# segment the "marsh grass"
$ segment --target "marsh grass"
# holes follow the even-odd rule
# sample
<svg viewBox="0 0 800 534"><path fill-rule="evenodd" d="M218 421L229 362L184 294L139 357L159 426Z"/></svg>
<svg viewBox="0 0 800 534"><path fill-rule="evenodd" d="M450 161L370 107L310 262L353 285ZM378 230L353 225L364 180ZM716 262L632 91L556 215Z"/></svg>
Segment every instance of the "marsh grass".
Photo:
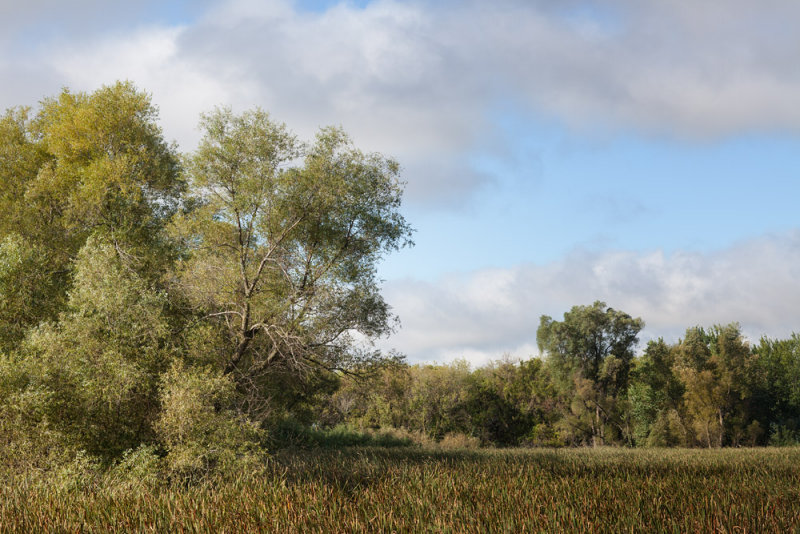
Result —
<svg viewBox="0 0 800 534"><path fill-rule="evenodd" d="M553 450L441 450L369 448L323 449L278 452L270 459L267 472L254 476L243 474L187 487L165 481L120 485L104 474L86 484L53 484L44 477L7 478L0 488L1 532L255 532L695 532L800 532L800 449L658 450L591 449Z"/></svg>

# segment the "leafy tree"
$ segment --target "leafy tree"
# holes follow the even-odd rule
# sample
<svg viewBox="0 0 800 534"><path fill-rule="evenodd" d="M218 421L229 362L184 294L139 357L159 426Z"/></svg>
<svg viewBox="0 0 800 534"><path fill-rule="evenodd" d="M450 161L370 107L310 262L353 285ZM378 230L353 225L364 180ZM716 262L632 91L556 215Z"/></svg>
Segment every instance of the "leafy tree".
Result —
<svg viewBox="0 0 800 534"><path fill-rule="evenodd" d="M487 367L473 372L467 391L467 396L465 400L465 407L470 417L472 432L478 435L483 443L491 443L501 445L516 445L528 431L530 426L523 415L509 397L505 395L498 374L493 373L494 369Z"/></svg>
<svg viewBox="0 0 800 534"><path fill-rule="evenodd" d="M467 405L471 375L469 363L465 360L457 360L448 365L411 366L411 388L409 392L409 407L411 415L411 430L417 430L436 440L440 440L448 433L471 434L471 420Z"/></svg>
<svg viewBox="0 0 800 534"><path fill-rule="evenodd" d="M8 402L23 410L31 421L39 421L63 436L64 443L108 459L116 457L125 450L154 439L152 424L159 409L158 390L160 376L168 367L175 354L168 322L165 317L166 295L154 289L124 263L114 246L91 238L79 253L75 263L74 285L70 292L67 309L61 313L57 323L46 323L30 333L15 360L23 374Z"/></svg>
<svg viewBox="0 0 800 534"><path fill-rule="evenodd" d="M678 414L681 404L683 392L683 386L673 370L674 358L674 349L665 343L663 339L649 342L642 356L635 359L628 394L629 405L633 422L633 434L637 445L661 446L682 445L685 434L678 425L680 418Z"/></svg>
<svg viewBox="0 0 800 534"><path fill-rule="evenodd" d="M282 125L274 122L260 109L237 115L220 108L202 119L205 136L187 165L191 176L190 208L173 225L189 252L179 266L175 290L202 320L198 328L206 328L200 338L211 341L204 353L212 355L214 365L235 377L246 412L258 418L268 386L268 375L281 368L294 370L295 375L314 367L336 371L375 354L358 350L355 335L368 339L390 332L392 316L378 289L374 265L385 253L407 244L411 230L399 212L402 190L397 163L382 156L359 152L340 129L322 129L312 145L305 147Z"/></svg>
<svg viewBox="0 0 800 534"><path fill-rule="evenodd" d="M769 422L770 443L778 445L800 444L800 335L794 333L790 338L781 340L762 338L758 346L753 349L757 357L756 364L751 375L754 379L753 404L761 421Z"/></svg>
<svg viewBox="0 0 800 534"><path fill-rule="evenodd" d="M558 385L567 397L572 397L567 423L578 433L577 438L582 434L591 440L594 445L602 445L606 440L606 431L616 431L629 434L622 417L620 402L624 400L638 334L644 324L640 318L634 318L623 312L607 307L605 303L599 301L590 306L574 306L570 311L565 313L563 321L556 321L548 316L542 316L537 334L538 349L546 354Z"/></svg>
<svg viewBox="0 0 800 534"><path fill-rule="evenodd" d="M175 257L163 229L176 207L183 185L175 149L164 142L149 96L136 90L130 83L117 83L88 94L63 91L56 97L44 99L36 112L26 108L8 110L0 120L0 352L8 353L0 367L0 392L5 410L0 415L6 436L12 435L12 449L35 443L38 450L82 450L109 459L154 437L152 424L158 409L158 375L165 370L174 354L168 310L170 302L160 286L161 278Z"/></svg>
<svg viewBox="0 0 800 534"><path fill-rule="evenodd" d="M310 422L319 412L324 399L338 387L342 375L384 358L369 345L374 338L392 331L393 318L379 291L375 267L383 255L409 243L411 230L399 212L402 190L397 163L380 155L360 153L340 129L322 129L312 144L305 145L259 110L236 116L222 109L203 117L205 136L197 152L187 159L185 176L174 148L164 143L150 98L127 83L118 83L89 94L64 91L55 98L45 99L38 110L14 109L0 117L0 403L0 444L4 461L19 462L28 448L43 458L58 450L89 461L139 458L158 463L153 451L167 451L166 463L175 473L196 475L249 458L258 460L264 439L263 424L290 414Z"/></svg>
<svg viewBox="0 0 800 534"><path fill-rule="evenodd" d="M45 99L35 116L26 108L8 110L0 120L0 283L4 304L0 305L0 350L11 350L21 341L27 329L47 320L54 320L66 304L71 281L72 263L90 235L99 236L138 263L140 272L156 278L172 260L161 230L175 208L182 186L179 176L178 160L173 148L166 144L156 123L157 113L146 94L139 92L129 83L118 83L89 94L64 91L56 98Z"/></svg>
<svg viewBox="0 0 800 534"><path fill-rule="evenodd" d="M727 442L736 446L746 433L758 432L758 426L747 426L748 412L747 401L751 394L748 375L753 366L750 347L742 337L739 325L735 323L723 326L716 326L708 331L698 327L687 330L686 337L678 346L675 365L676 371L684 385L684 402L698 441L709 447L716 446L720 447Z"/></svg>
<svg viewBox="0 0 800 534"><path fill-rule="evenodd" d="M482 443L502 445L520 445L528 443L543 445L553 445L555 441L552 425L554 421L555 393L541 359L535 358L519 362L505 358L474 370L468 389L467 408L470 414L473 434L481 437Z"/></svg>
<svg viewBox="0 0 800 534"><path fill-rule="evenodd" d="M377 428L415 429L416 414L412 412L411 404L413 389L412 370L400 357L382 362L365 373L343 376L341 386L331 397L321 420L329 424L345 423L361 428Z"/></svg>

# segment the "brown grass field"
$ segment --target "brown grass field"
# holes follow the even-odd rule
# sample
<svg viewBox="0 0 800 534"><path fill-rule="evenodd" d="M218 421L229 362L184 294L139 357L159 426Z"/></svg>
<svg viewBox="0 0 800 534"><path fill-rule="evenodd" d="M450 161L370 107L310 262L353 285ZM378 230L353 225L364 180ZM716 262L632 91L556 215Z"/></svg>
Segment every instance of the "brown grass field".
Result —
<svg viewBox="0 0 800 534"><path fill-rule="evenodd" d="M0 532L355 532L728 532L733 533L800 532L800 448L696 450L561 449L444 451L410 448L359 448L282 451L272 457L264 473L239 475L189 485L154 479L145 482L115 479L107 474L66 480L64 475L29 474L4 477L0 486Z"/></svg>

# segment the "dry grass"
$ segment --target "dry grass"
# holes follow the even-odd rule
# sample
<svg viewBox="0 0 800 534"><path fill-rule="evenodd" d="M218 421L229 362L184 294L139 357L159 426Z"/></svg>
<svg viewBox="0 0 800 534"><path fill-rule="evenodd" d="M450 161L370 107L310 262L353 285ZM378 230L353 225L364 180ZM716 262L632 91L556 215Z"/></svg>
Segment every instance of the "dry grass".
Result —
<svg viewBox="0 0 800 534"><path fill-rule="evenodd" d="M7 480L0 488L0 532L10 532L348 532L800 532L800 449L680 450L509 450L441 451L412 449L353 448L342 450L318 450L280 453L271 459L267 473L185 488L164 482L145 484L118 484L105 477L83 484L55 484L32 478Z"/></svg>

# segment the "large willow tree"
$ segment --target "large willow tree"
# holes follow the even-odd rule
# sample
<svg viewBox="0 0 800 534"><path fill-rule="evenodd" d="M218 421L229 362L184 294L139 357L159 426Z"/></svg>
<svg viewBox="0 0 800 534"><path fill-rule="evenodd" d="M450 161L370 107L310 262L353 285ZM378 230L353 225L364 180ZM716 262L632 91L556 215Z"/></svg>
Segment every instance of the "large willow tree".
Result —
<svg viewBox="0 0 800 534"><path fill-rule="evenodd" d="M54 452L66 458L81 451L111 463L141 445L158 450L173 471L192 474L250 457L259 458L267 416L337 386L335 370L352 370L381 358L369 341L390 331L394 320L380 293L375 267L383 255L408 243L411 230L399 212L402 190L397 163L380 155L361 153L338 128L323 129L308 146L259 110L237 115L221 109L203 117L204 139L182 166L174 147L164 142L149 96L124 82L89 93L64 92L42 102L38 110L14 109L0 116L0 406L0 462L48 465Z"/></svg>
<svg viewBox="0 0 800 534"><path fill-rule="evenodd" d="M378 154L366 154L354 148L348 137L338 128L323 128L310 145L305 144L259 109L239 115L221 108L203 117L201 125L205 133L197 151L187 160L191 192L185 215L174 224L188 251L178 270L175 288L200 321L187 334L191 351L234 377L243 397L243 410L256 417L270 409L265 389L275 372L284 377L301 376L309 371L347 369L362 360L373 358L368 341L391 331L393 318L379 291L375 266L385 253L409 243L410 228L399 212L402 190L397 163Z"/></svg>

